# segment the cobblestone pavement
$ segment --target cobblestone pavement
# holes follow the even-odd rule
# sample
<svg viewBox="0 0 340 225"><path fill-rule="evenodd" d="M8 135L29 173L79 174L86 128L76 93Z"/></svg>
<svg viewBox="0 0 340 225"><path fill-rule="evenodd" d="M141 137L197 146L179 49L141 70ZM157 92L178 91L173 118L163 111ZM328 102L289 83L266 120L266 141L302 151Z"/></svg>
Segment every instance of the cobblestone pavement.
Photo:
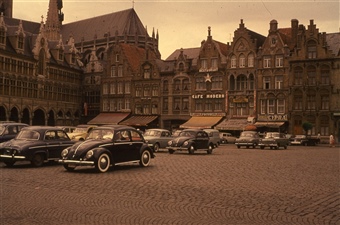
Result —
<svg viewBox="0 0 340 225"><path fill-rule="evenodd" d="M290 146L287 150L238 149L233 145L222 145L209 155L204 152L191 155L183 152L172 154L159 151L149 167L142 168L135 164L115 167L105 174L99 174L90 168L80 168L73 172L66 172L62 166L53 162L41 168L32 168L29 164L20 163L13 168L8 168L0 162L0 208L0 225L31 225L40 224L49 225L60 224L64 225L139 224L169 224L173 225L192 224L212 225L227 224L251 225L312 224L318 225L329 224L340 224L339 163L339 148Z"/></svg>

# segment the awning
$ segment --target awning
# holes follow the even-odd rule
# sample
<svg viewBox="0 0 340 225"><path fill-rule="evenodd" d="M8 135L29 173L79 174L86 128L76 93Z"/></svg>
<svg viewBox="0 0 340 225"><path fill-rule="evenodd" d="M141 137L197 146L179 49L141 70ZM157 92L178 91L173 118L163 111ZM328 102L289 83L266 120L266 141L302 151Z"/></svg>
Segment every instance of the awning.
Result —
<svg viewBox="0 0 340 225"><path fill-rule="evenodd" d="M278 128L284 124L284 122L256 122L254 125L257 127L267 127L274 128Z"/></svg>
<svg viewBox="0 0 340 225"><path fill-rule="evenodd" d="M157 116L133 116L129 118L119 123L119 124L131 126L146 126L153 121L159 117Z"/></svg>
<svg viewBox="0 0 340 225"><path fill-rule="evenodd" d="M187 129L206 129L211 128L216 124L223 118L221 117L212 117L196 116L192 116L188 121L181 125L180 124L180 128Z"/></svg>
<svg viewBox="0 0 340 225"><path fill-rule="evenodd" d="M117 124L124 119L130 114L128 113L101 113L95 117L95 118L91 120L86 124L95 125L104 125L106 124L115 125Z"/></svg>
<svg viewBox="0 0 340 225"><path fill-rule="evenodd" d="M224 119L222 122L215 126L215 129L220 130L244 130L245 127L249 124L247 120L248 119Z"/></svg>

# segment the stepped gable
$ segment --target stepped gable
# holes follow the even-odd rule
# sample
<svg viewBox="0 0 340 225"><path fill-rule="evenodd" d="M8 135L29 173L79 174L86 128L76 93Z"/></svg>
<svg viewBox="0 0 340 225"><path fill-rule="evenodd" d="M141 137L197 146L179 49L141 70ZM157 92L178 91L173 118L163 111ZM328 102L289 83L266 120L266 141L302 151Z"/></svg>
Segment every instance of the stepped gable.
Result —
<svg viewBox="0 0 340 225"><path fill-rule="evenodd" d="M104 38L105 34L110 33L111 37L115 36L117 31L119 36L124 36L125 34L133 36L136 35L143 36L147 35L149 38L149 36L146 32L146 30L134 9L129 9L121 11L112 13L95 17L74 22L62 25L61 31L64 41L72 34L76 43L83 41L93 40L95 34L99 39Z"/></svg>

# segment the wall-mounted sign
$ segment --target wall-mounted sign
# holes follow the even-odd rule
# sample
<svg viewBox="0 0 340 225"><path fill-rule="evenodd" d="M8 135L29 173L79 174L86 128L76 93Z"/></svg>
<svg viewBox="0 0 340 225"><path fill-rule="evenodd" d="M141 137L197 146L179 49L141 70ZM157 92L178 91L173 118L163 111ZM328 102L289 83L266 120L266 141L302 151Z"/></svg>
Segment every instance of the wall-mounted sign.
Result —
<svg viewBox="0 0 340 225"><path fill-rule="evenodd" d="M212 99L225 98L225 94L205 94L207 95L199 94L195 94L197 95L192 95L192 98L195 99Z"/></svg>
<svg viewBox="0 0 340 225"><path fill-rule="evenodd" d="M222 117L225 116L225 113L190 113L190 116L200 116L213 117L211 116L215 117L218 116Z"/></svg>
<svg viewBox="0 0 340 225"><path fill-rule="evenodd" d="M258 115L257 120L260 121L287 121L288 119L288 115L286 114L275 114L271 115Z"/></svg>
<svg viewBox="0 0 340 225"><path fill-rule="evenodd" d="M244 96L238 96L234 98L233 101L235 103L244 103L248 102L248 98Z"/></svg>

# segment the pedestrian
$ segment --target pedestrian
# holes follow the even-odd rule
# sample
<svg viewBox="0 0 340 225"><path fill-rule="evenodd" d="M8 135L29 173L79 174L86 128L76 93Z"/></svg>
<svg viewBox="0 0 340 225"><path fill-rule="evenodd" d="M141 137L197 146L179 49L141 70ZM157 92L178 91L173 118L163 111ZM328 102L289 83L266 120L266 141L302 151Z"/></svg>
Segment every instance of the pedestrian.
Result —
<svg viewBox="0 0 340 225"><path fill-rule="evenodd" d="M335 144L335 140L333 135L331 134L329 138L330 147L336 147L334 146Z"/></svg>

